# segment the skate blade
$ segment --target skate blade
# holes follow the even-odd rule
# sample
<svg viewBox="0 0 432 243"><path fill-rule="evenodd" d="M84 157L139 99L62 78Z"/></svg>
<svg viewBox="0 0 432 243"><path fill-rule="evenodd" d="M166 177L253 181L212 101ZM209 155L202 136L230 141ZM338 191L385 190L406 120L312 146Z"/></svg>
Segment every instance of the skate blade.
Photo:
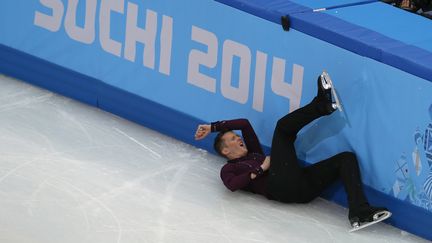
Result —
<svg viewBox="0 0 432 243"><path fill-rule="evenodd" d="M324 72L321 75L321 81L322 87L326 90L330 89L331 88L332 88L331 84L328 81L328 75L325 75Z"/></svg>
<svg viewBox="0 0 432 243"><path fill-rule="evenodd" d="M335 88L329 75L326 71L327 70L323 70L322 74L321 75L325 81L325 82L329 84L329 85L332 89L331 90L332 96L334 100L334 103L339 111L342 112L343 112L343 108L338 96Z"/></svg>
<svg viewBox="0 0 432 243"><path fill-rule="evenodd" d="M337 107L340 112L344 112L343 111L342 105L339 99L335 89L333 87L332 91L333 97L334 95L335 103Z"/></svg>
<svg viewBox="0 0 432 243"><path fill-rule="evenodd" d="M388 211L381 211L374 215L374 219L376 215L377 217L377 219L370 222L362 223L358 224L360 225L349 230L350 233L353 232L357 231L375 224L380 222L388 218L392 215L392 213Z"/></svg>

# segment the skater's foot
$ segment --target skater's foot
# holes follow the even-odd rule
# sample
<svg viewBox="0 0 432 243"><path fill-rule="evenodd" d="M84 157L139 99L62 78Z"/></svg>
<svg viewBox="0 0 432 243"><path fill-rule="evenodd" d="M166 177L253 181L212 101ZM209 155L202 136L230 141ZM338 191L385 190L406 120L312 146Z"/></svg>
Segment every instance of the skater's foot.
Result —
<svg viewBox="0 0 432 243"><path fill-rule="evenodd" d="M317 81L318 91L316 98L316 99L318 103L318 109L322 115L327 115L332 113L337 109L337 105L333 102L332 97L332 88L331 83L326 80L323 76L322 74L318 77Z"/></svg>
<svg viewBox="0 0 432 243"><path fill-rule="evenodd" d="M331 91L332 87L330 83L324 78L323 74L322 74L318 76L317 81L318 90L317 97L320 100L327 100L328 102L332 102L332 98Z"/></svg>
<svg viewBox="0 0 432 243"><path fill-rule="evenodd" d="M328 115L334 112L337 108L336 104L334 103L333 103L331 91L332 88L330 83L326 81L324 77L323 79L323 75L319 75L317 80L318 86L318 93L315 99L317 103L317 107L319 112L324 115Z"/></svg>
<svg viewBox="0 0 432 243"><path fill-rule="evenodd" d="M352 226L354 227L358 226L362 223L367 222L371 222L377 220L380 214L386 211L388 211L388 209L383 207L373 207L368 204L352 209L350 209L349 214L349 220Z"/></svg>

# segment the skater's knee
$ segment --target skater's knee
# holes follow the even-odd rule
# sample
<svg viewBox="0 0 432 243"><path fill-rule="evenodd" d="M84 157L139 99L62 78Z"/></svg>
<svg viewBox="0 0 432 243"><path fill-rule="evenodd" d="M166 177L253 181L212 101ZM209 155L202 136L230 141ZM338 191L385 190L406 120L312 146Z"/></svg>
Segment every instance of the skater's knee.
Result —
<svg viewBox="0 0 432 243"><path fill-rule="evenodd" d="M278 120L276 124L276 129L280 130L284 128L284 122L283 118L282 118Z"/></svg>
<svg viewBox="0 0 432 243"><path fill-rule="evenodd" d="M292 131L292 127L288 124L287 123L283 118L282 118L277 121L275 131L285 135L286 136L296 136L295 132Z"/></svg>
<svg viewBox="0 0 432 243"><path fill-rule="evenodd" d="M346 151L347 152L343 152L339 154L339 156L344 162L357 163L357 159L355 153Z"/></svg>
<svg viewBox="0 0 432 243"><path fill-rule="evenodd" d="M355 153L347 151L343 152L342 152L338 155L345 158L354 158L356 157Z"/></svg>

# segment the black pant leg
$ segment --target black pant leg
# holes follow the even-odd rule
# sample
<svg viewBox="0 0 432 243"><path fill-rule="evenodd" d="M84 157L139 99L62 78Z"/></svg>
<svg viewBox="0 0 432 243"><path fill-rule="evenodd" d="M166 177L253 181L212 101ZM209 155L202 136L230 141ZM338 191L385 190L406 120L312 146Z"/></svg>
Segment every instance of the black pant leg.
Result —
<svg viewBox="0 0 432 243"><path fill-rule="evenodd" d="M362 185L360 172L356 156L350 152L343 152L332 157L307 167L304 170L304 176L301 184L302 186L300 198L301 198L301 202L308 202L319 196L325 189L340 178L347 194L348 203L350 208L355 208L368 202L364 194Z"/></svg>
<svg viewBox="0 0 432 243"><path fill-rule="evenodd" d="M293 138L295 140L297 133L305 126L314 120L324 115L319 110L320 104L316 96L310 103L286 115L278 120L274 133L280 133L291 139Z"/></svg>
<svg viewBox="0 0 432 243"><path fill-rule="evenodd" d="M278 121L274 132L271 150L271 164L269 173L268 188L270 195L279 201L290 202L297 200L298 196L299 182L301 179L303 174L302 169L298 163L294 144L298 131L312 121L322 116L317 107L317 100L315 99L307 105L292 112L283 117Z"/></svg>

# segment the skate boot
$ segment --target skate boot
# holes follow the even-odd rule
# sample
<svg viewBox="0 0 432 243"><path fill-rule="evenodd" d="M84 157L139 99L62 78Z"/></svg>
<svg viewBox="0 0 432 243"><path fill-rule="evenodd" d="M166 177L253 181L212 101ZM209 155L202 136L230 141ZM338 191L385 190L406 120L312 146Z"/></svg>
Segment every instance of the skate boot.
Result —
<svg viewBox="0 0 432 243"><path fill-rule="evenodd" d="M332 113L337 109L337 105L332 101L332 87L331 83L326 80L323 76L322 73L319 77L318 75L317 84L318 88L317 99L319 106L318 110L319 109L322 114L327 115Z"/></svg>
<svg viewBox="0 0 432 243"><path fill-rule="evenodd" d="M387 208L381 207L373 207L368 204L367 204L354 209L350 209L349 214L349 219L350 223L354 230L355 229L360 227L363 225L368 225L373 222L377 222L381 221L386 218L388 218L391 214L388 210Z"/></svg>

